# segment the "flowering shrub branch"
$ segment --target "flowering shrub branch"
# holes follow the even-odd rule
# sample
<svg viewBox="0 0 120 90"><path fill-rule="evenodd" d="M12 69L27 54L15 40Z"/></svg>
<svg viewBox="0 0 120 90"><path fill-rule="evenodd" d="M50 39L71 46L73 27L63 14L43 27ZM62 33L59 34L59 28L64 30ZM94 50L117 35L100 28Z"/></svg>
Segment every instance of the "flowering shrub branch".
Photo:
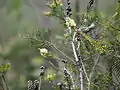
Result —
<svg viewBox="0 0 120 90"><path fill-rule="evenodd" d="M117 27L115 29L114 27L113 24L116 23L116 18L120 18L120 5L119 1L117 2L118 4L116 12L112 17L113 22L109 21L104 26L102 23L107 21L105 21L100 19L96 13L96 8L98 7L93 5L95 4L95 0L90 0L85 13L80 16L84 18L81 19L81 25L78 26L74 20L74 19L71 18L72 13L71 4L70 0L67 0L67 7L68 8L64 9L63 4L60 0L53 0L53 2L51 3L47 3L46 6L51 10L47 12L44 12L44 15L51 17L56 17L63 22L64 27L65 31L65 35L64 35L66 39L67 40L71 43L74 59L68 56L54 45L51 41L40 40L36 38L34 39L37 41L43 42L45 44L42 46L41 47L43 48L38 48L42 57L48 58L54 58L59 61L62 62L63 62L64 66L62 70L60 67L60 69L55 66L52 62L49 62L54 68L60 71L64 74L64 80L60 80L60 82L58 83L53 83L53 81L52 79L54 75L48 75L48 78L50 83L55 90L58 90L55 88L59 88L59 90L93 90L91 89L97 87L94 79L93 78L96 72L95 71L98 63L100 59L103 55L110 55L113 51L112 47L112 43L108 40L104 38L105 36L105 32L107 33L106 29L108 30L109 27L111 27L113 31L113 27L115 30ZM49 50L45 48L44 45L47 45L51 46L52 47L67 59L68 60L62 59L52 54ZM88 34L91 34L92 30L96 29L99 27L104 27L101 29L105 30L99 35L98 39L91 36ZM104 84L108 83L111 79L109 78L106 79L108 80L104 81ZM97 75L102 77L100 78L108 77L107 75L99 75L99 74ZM41 84L41 80L40 78L39 85L39 90L40 90ZM44 71L45 73L44 69L41 69L42 74ZM29 82L30 86L29 87L31 86L31 81ZM35 86L34 89L28 89L31 90L35 90ZM93 8L94 7L95 7L95 9L94 11ZM100 90L105 90L101 87L102 89ZM88 86L87 87L87 88L84 87ZM68 64L69 62L69 66ZM71 64L71 68L70 66Z"/></svg>

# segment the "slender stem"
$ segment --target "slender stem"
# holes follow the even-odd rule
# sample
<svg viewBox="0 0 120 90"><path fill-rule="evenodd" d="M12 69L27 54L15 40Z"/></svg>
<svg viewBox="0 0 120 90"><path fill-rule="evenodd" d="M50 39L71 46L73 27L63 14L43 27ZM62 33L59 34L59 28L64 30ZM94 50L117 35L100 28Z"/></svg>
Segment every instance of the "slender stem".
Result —
<svg viewBox="0 0 120 90"><path fill-rule="evenodd" d="M53 65L51 66L57 70L62 72L62 70L57 67L50 61L48 63L51 65Z"/></svg>
<svg viewBox="0 0 120 90"><path fill-rule="evenodd" d="M2 89L3 90L4 90L3 84L1 82L0 85ZM1 90L1 89L0 88L0 90Z"/></svg>
<svg viewBox="0 0 120 90"><path fill-rule="evenodd" d="M51 42L47 41L45 42L49 44L61 54L74 63L76 62L73 60L62 51L56 47L56 45ZM22 37L26 39L27 38L29 37L25 37L20 35L20 37ZM35 38L34 37L35 40L40 41L39 39Z"/></svg>
<svg viewBox="0 0 120 90"><path fill-rule="evenodd" d="M80 13L80 0L76 0L75 5L76 18L76 22L78 26L80 23L80 19L78 13Z"/></svg>
<svg viewBox="0 0 120 90"><path fill-rule="evenodd" d="M74 61L72 59L59 49L56 47L57 46L52 43L47 41L47 43L54 47L56 50L68 59L72 61L73 63Z"/></svg>
<svg viewBox="0 0 120 90"><path fill-rule="evenodd" d="M98 56L93 67L91 72L89 76L88 89L89 90L90 90L91 79L94 71L98 62L100 58L101 54L99 55Z"/></svg>
<svg viewBox="0 0 120 90"><path fill-rule="evenodd" d="M56 58L55 59L57 59L58 61L60 61L60 62L64 62L64 63L66 62L67 64L68 60L59 58L59 57L55 56ZM65 61L65 62L64 61Z"/></svg>
<svg viewBox="0 0 120 90"><path fill-rule="evenodd" d="M69 73L72 83L74 89L74 83L73 78L69 70L68 71L66 67L63 68L66 69L67 73ZM57 67L50 61L48 62L57 70L62 72L62 70Z"/></svg>
<svg viewBox="0 0 120 90"><path fill-rule="evenodd" d="M4 82L7 89L8 90L9 90L9 88L6 80L4 75L2 75L3 82Z"/></svg>
<svg viewBox="0 0 120 90"><path fill-rule="evenodd" d="M87 74L83 61L81 57L79 58L81 58L81 62L84 73L88 82L89 82L88 74ZM78 41L77 52L79 50L80 46L80 41ZM79 52L79 54L80 54L80 53Z"/></svg>
<svg viewBox="0 0 120 90"><path fill-rule="evenodd" d="M83 70L84 73L88 82L89 82L88 74L87 73L82 59L80 56L80 52L79 55L80 60L81 58L81 62ZM77 46L77 50L79 53L78 49L79 51L80 45L80 41L78 41L77 44L78 44ZM75 34L74 37L73 38L75 38ZM74 40L75 39L73 39L73 40Z"/></svg>
<svg viewBox="0 0 120 90"><path fill-rule="evenodd" d="M71 82L71 76L72 76L70 72L68 71L66 67L64 67L64 72L65 78L67 82L68 90L71 90L71 85L72 87Z"/></svg>
<svg viewBox="0 0 120 90"><path fill-rule="evenodd" d="M41 77L40 75L39 82L39 90L41 89Z"/></svg>
<svg viewBox="0 0 120 90"><path fill-rule="evenodd" d="M81 67L80 69L80 75L81 81L80 79L81 83L81 90L85 90L83 88L84 85L83 84L84 81L83 80L83 75L82 71L83 71Z"/></svg>
<svg viewBox="0 0 120 90"><path fill-rule="evenodd" d="M111 25L113 25L120 21L120 19L117 20L111 23Z"/></svg>
<svg viewBox="0 0 120 90"><path fill-rule="evenodd" d="M78 62L79 61L76 51L75 47L74 42L70 43L72 44L73 51L75 58L76 61Z"/></svg>
<svg viewBox="0 0 120 90"><path fill-rule="evenodd" d="M82 61L82 66L84 73L86 76L87 81L89 82L89 78L87 73L83 62Z"/></svg>
<svg viewBox="0 0 120 90"><path fill-rule="evenodd" d="M115 78L118 83L120 82L118 78L113 71L113 74Z"/></svg>
<svg viewBox="0 0 120 90"><path fill-rule="evenodd" d="M72 42L71 41L73 51L75 58L76 62L80 61L79 60L76 50L75 44L74 44L76 33L77 32L74 32Z"/></svg>
<svg viewBox="0 0 120 90"><path fill-rule="evenodd" d="M97 19L98 17L98 0L95 0L95 15Z"/></svg>
<svg viewBox="0 0 120 90"><path fill-rule="evenodd" d="M78 54L76 49L74 41L75 41L76 31L73 36L73 38L72 42L71 42L74 55L75 59L77 63L81 64L81 60L78 60L81 58L78 58ZM83 87L84 86L83 83L84 82L83 79L83 71L82 66L78 65L78 67L80 74L79 72L80 82L80 90L84 90Z"/></svg>
<svg viewBox="0 0 120 90"><path fill-rule="evenodd" d="M65 68L67 72L70 76L71 81L72 85L72 87L74 90L75 86L72 74L67 68L65 65L64 70Z"/></svg>

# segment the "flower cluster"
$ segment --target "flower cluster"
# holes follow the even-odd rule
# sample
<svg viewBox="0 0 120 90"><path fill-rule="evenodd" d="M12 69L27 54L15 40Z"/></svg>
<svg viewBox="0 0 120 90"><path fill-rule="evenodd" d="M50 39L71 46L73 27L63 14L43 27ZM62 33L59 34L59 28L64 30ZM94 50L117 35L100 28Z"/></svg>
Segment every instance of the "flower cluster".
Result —
<svg viewBox="0 0 120 90"><path fill-rule="evenodd" d="M68 27L76 27L76 24L74 20L69 17L66 17L66 20L65 25Z"/></svg>
<svg viewBox="0 0 120 90"><path fill-rule="evenodd" d="M61 1L59 0L52 0L54 1L50 4L45 5L52 10L50 11L42 13L47 16L55 16L60 18L63 14L63 10L64 11L62 7L63 5Z"/></svg>
<svg viewBox="0 0 120 90"><path fill-rule="evenodd" d="M51 9L52 7L63 6L63 5L60 0L54 0L52 4L50 4Z"/></svg>
<svg viewBox="0 0 120 90"><path fill-rule="evenodd" d="M39 47L38 49L40 52L41 56L46 57L48 54L48 50L46 48L42 48L40 49Z"/></svg>

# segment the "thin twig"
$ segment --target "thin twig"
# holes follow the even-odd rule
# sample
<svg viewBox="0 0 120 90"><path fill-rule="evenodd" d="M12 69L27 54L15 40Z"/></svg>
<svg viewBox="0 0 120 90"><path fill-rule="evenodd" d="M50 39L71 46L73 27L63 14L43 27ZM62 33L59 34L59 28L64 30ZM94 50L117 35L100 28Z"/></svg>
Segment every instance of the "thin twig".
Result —
<svg viewBox="0 0 120 90"><path fill-rule="evenodd" d="M75 40L76 32L74 32L73 37L71 44L72 44L73 51L75 58L75 59L78 63L79 59L80 58L78 58L75 46L74 42Z"/></svg>
<svg viewBox="0 0 120 90"><path fill-rule="evenodd" d="M91 79L94 71L98 62L100 58L101 54L99 54L96 60L91 72L89 76L88 89L89 90L90 90Z"/></svg>
<svg viewBox="0 0 120 90"><path fill-rule="evenodd" d="M87 80L89 82L88 74L87 73L83 62L80 63L82 63L82 67Z"/></svg>
<svg viewBox="0 0 120 90"><path fill-rule="evenodd" d="M68 70L66 66L63 68L67 70L66 71L69 73L72 83L73 90L75 87L74 80L72 75L70 71Z"/></svg>
<svg viewBox="0 0 120 90"><path fill-rule="evenodd" d="M39 78L39 90L41 89L41 75Z"/></svg>
<svg viewBox="0 0 120 90"><path fill-rule="evenodd" d="M120 21L120 19L117 20L111 23L111 25L113 25L118 22Z"/></svg>
<svg viewBox="0 0 120 90"><path fill-rule="evenodd" d="M73 78L69 70L66 70L68 69L64 67L64 68L67 72L68 73L69 73L72 83L74 89L74 83ZM53 67L54 68L59 71L64 72L62 70L57 67L50 61L49 62Z"/></svg>
<svg viewBox="0 0 120 90"><path fill-rule="evenodd" d="M75 47L74 42L70 43L72 44L73 51L75 58L76 61L78 62L79 61L76 51Z"/></svg>
<svg viewBox="0 0 120 90"><path fill-rule="evenodd" d="M51 42L47 41L45 42L49 44L61 54L74 63L76 62L73 60L62 51L56 47L56 45ZM30 37L24 37L23 35L23 38L28 39ZM35 40L40 41L39 39L35 38L34 37ZM22 37L21 35L20 37ZM59 58L59 60L60 60L60 59Z"/></svg>
<svg viewBox="0 0 120 90"><path fill-rule="evenodd" d="M51 42L47 41L47 43L54 47L56 50L68 59L75 63L73 60L62 51L56 47L56 45Z"/></svg>
<svg viewBox="0 0 120 90"><path fill-rule="evenodd" d="M90 75L93 74L93 73L98 62L100 58L101 54L99 55L98 56L93 67L91 72Z"/></svg>
<svg viewBox="0 0 120 90"><path fill-rule="evenodd" d="M120 83L119 79L118 78L113 71L113 74L117 82Z"/></svg>
<svg viewBox="0 0 120 90"><path fill-rule="evenodd" d="M79 58L81 58L81 62L84 73L88 82L89 82L88 74L87 74L83 61L81 57ZM80 46L80 41L76 42L78 43L77 48L77 52L79 50ZM73 40L75 40L76 33L74 33ZM80 54L80 53L79 52L79 54Z"/></svg>
<svg viewBox="0 0 120 90"><path fill-rule="evenodd" d="M57 70L62 72L62 70L57 67L50 61L48 63L51 65L53 65L51 66Z"/></svg>
<svg viewBox="0 0 120 90"><path fill-rule="evenodd" d="M63 61L67 61L67 60L59 58L60 57L55 56L58 61L63 62Z"/></svg>
<svg viewBox="0 0 120 90"><path fill-rule="evenodd" d="M75 0L76 2L75 1L75 6L76 18L76 22L78 26L80 23L80 18L78 14L80 11L80 0Z"/></svg>
<svg viewBox="0 0 120 90"><path fill-rule="evenodd" d="M72 42L71 41L72 46L75 59L77 63L80 61L82 60L79 60L78 55L76 54L78 54L76 49L74 41L75 41L76 32L74 32ZM80 81L80 89L83 90L83 76L82 67L78 65L78 67L80 74L79 73Z"/></svg>
<svg viewBox="0 0 120 90"><path fill-rule="evenodd" d="M7 89L8 90L9 90L9 88L6 80L4 75L2 75L2 78L4 82Z"/></svg>
<svg viewBox="0 0 120 90"><path fill-rule="evenodd" d="M116 54L114 56L118 58L120 58L120 55Z"/></svg>
<svg viewBox="0 0 120 90"><path fill-rule="evenodd" d="M4 90L3 84L1 82L0 85L2 89L3 90Z"/></svg>

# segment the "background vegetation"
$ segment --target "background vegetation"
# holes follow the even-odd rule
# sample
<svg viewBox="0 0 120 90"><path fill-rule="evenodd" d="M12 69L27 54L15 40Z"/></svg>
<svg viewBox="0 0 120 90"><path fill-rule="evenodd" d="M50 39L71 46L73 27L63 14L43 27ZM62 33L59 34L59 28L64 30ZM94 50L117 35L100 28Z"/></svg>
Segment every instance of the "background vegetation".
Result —
<svg viewBox="0 0 120 90"><path fill-rule="evenodd" d="M38 78L39 74L39 69L41 65L47 66L46 76L49 74L53 73L57 74L57 77L55 78L56 82L63 78L60 72L53 67L50 63L49 60L57 67L58 67L62 68L64 65L53 58L45 58L40 55L38 48L40 48L44 47L58 56L62 58L66 59L63 55L59 55L57 51L52 48L47 46L48 45L38 45L43 43L44 42L39 42L33 39L33 37L40 33L42 33L42 39L47 40L47 41L52 40L53 44L55 44L58 48L69 56L72 57L73 53L71 47L65 39L64 36L65 31L63 30L64 26L58 22L60 20L52 17L47 17L42 13L49 10L45 7L45 3L47 3L43 0L0 0L0 66L1 73L0 71L0 90L2 90L2 84L5 86L5 83L2 83L3 82L3 78L5 78L5 80L8 84L10 90L27 90L27 82L29 79L34 80ZM108 45L108 52L106 55L106 50L104 54L104 50L103 48L103 52L100 47L101 43L96 43L96 47L98 52L102 52L102 56L100 56L100 60L97 64L96 69L94 74L94 78L92 78L92 81L93 85L91 86L92 90L119 90L120 88L120 32L120 14L119 14L120 8L116 10L117 4L117 0L111 0L107 1L103 0L98 0L98 16L100 21L98 27L88 34L89 37L85 36L86 38L82 44L81 50L82 58L86 59L84 63L88 63L86 65L87 70L91 69L95 59L97 56L99 54L92 50L94 48L88 42L92 43L91 37L99 42L100 40L104 42L103 43ZM72 0L71 4L72 4L73 15L72 18L75 19L75 22L80 23L78 20L76 15L80 16L84 15L82 13L85 11L88 4L89 0L79 0L80 2L79 11L81 12L77 12L76 5L77 7L76 1L78 0ZM40 90L52 90L51 86L47 80L45 80L42 84L42 89ZM93 13L90 13L89 16L85 16L91 18L90 21L91 22L94 20ZM31 36L30 40L26 40L23 36ZM65 0L63 0L63 4L66 6L67 5ZM87 42L88 46L83 47ZM1 76L6 73L5 77ZM104 29L104 33L101 33L103 29ZM114 14L116 12L119 12L118 14ZM113 14L113 18L111 18ZM111 24L112 21L112 26Z"/></svg>

